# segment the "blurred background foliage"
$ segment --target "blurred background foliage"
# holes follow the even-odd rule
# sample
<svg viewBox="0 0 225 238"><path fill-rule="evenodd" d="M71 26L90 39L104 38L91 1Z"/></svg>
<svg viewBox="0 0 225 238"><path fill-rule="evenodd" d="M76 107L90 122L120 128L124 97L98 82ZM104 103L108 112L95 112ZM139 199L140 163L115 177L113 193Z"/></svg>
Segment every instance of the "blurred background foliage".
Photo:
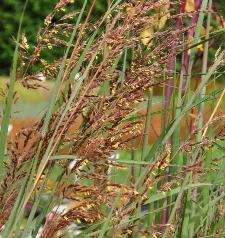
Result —
<svg viewBox="0 0 225 238"><path fill-rule="evenodd" d="M8 75L12 61L12 57L14 49L14 40L16 36L18 28L19 21L25 0L1 0L0 9L0 29L1 27L0 36L0 75ZM28 39L31 44L36 42L36 35L38 31L41 27L44 19L49 13L53 9L54 5L59 1L57 0L33 0L29 1L24 20L23 24L23 28ZM94 16L99 17L104 12L107 5L106 0L98 0L95 9ZM77 0L71 7L75 9L80 9L81 4L83 0ZM92 2L92 0L89 0L89 6Z"/></svg>
<svg viewBox="0 0 225 238"><path fill-rule="evenodd" d="M16 36L18 25L22 10L25 0L1 0L0 11L0 25L1 29L0 34L0 75L7 75L9 74L14 48L14 40ZM23 28L30 44L35 44L36 40L36 35L38 31L41 27L44 19L53 8L58 1L58 0L35 0L29 1L23 25ZM97 0L97 2L93 16L97 18L106 10L107 4L107 0ZM214 10L220 12L225 17L225 7L224 0L214 0ZM71 7L75 9L80 9L83 0L76 0L74 4ZM221 22L214 22L214 24L221 24ZM89 5L94 1L89 0ZM222 21L223 19L219 19Z"/></svg>

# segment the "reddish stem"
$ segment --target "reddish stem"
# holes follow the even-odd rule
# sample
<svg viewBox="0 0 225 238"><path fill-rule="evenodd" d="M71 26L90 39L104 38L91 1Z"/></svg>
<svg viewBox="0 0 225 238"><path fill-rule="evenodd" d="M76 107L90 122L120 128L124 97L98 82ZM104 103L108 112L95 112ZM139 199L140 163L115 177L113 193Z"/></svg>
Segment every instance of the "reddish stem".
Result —
<svg viewBox="0 0 225 238"><path fill-rule="evenodd" d="M178 42L177 39L178 39L177 35L174 35L174 41L175 43L172 49L172 53L170 58L169 56L167 75L168 75L168 77L165 84L165 106L164 121L163 125L165 129L166 128L166 124L168 117L168 113L170 102L171 97L172 93L172 80L174 72L175 58L176 60L175 53ZM187 0L184 0L180 7L179 14L179 15L176 21L176 28L177 30L181 30L182 28L182 13L184 13Z"/></svg>
<svg viewBox="0 0 225 238"><path fill-rule="evenodd" d="M182 90L182 96L184 96L186 91L186 87L188 72L190 57L190 55L188 51L184 52L183 70ZM194 27L191 27L188 33L188 39L191 40L192 40L194 36L195 30L194 26L196 25L198 20L198 16L199 14L198 12L201 7L202 1L203 0L196 0L195 3L195 12L192 18L191 22L191 26L193 26Z"/></svg>
<svg viewBox="0 0 225 238"><path fill-rule="evenodd" d="M168 113L171 99L172 91L172 79L174 74L175 62L176 58L175 53L178 43L177 39L178 39L177 35L174 35L174 41L175 43L172 49L172 53L170 58L169 56L167 75L168 75L165 86L165 109L163 125L165 129L168 117ZM182 13L186 12L185 11L185 7L187 3L187 0L183 0L183 2L180 7L179 11L179 15L176 21L176 28L177 30L181 30L182 28ZM162 211L162 225L167 224L167 210L165 207ZM162 226L161 231L163 234L165 230L165 226Z"/></svg>

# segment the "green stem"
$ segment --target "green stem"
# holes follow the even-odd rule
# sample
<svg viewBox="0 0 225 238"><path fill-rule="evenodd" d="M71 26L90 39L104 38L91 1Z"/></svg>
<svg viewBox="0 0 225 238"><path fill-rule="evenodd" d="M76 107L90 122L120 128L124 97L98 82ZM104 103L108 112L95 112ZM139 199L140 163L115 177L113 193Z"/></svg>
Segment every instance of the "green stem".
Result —
<svg viewBox="0 0 225 238"><path fill-rule="evenodd" d="M24 15L28 2L28 0L26 0L25 4L24 5L19 24L19 27L17 35L15 51L14 50L13 63L12 72L9 85L9 90L7 96L4 110L3 115L3 119L1 124L0 137L0 177L1 179L4 175L4 170L3 165L4 159L5 149L7 142L8 127L9 125L11 114L13 102L14 94L14 90L16 78L17 69L18 63L19 43L21 36L21 31Z"/></svg>
<svg viewBox="0 0 225 238"><path fill-rule="evenodd" d="M150 87L148 92L147 107L147 111L145 124L143 140L142 152L141 161L145 161L146 156L147 154L148 142L149 132L151 125L151 113L152 103L153 93L153 89L151 88Z"/></svg>

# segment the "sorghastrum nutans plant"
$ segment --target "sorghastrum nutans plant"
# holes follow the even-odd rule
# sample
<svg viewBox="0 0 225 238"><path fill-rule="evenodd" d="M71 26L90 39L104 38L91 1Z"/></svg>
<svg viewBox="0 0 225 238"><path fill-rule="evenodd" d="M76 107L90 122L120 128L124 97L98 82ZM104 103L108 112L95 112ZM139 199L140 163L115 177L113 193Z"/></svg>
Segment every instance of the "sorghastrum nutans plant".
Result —
<svg viewBox="0 0 225 238"><path fill-rule="evenodd" d="M108 158L115 151L128 147L130 142L142 134L144 121L143 119L128 122L124 119L134 112L137 105L144 100L144 91L155 85L163 83L162 75L164 71L164 66L171 57L171 49L174 44L174 34L181 38L184 30L177 32L172 29L165 31L155 31L151 35L141 34L155 23L151 23L152 15L158 14L160 7L169 11L168 0L160 1L147 0L139 1L128 1L117 6L110 13L96 22L92 22L90 17L93 7L89 10L85 21L76 26L70 18L77 19L79 13L67 12L60 18L57 14L62 15L66 6L73 1L59 1L53 11L46 18L42 30L37 34L37 46L30 46L25 35L23 35L20 47L20 66L18 70L18 80L27 88L38 88L42 86L37 75L41 73L48 79L54 80L62 63L62 57L57 58L50 62L43 58L47 51L51 53L60 46L67 48L69 39L74 29L78 30L77 35L71 46L72 51L67 58L60 87L57 93L57 97L47 129L43 134L47 112L39 122L31 128L27 128L18 133L16 139L8 145L9 160L5 162L7 174L0 188L0 207L1 219L0 226L4 225L8 218L20 188L22 179L27 175L27 168L34 162L34 158L38 156L37 169L42 166L42 176L47 176L46 170L57 164L63 169L60 179L55 189L54 195L72 201L66 212L59 214L49 211L42 233L42 237L52 237L59 231L75 222L95 223L106 216L118 194L127 202L120 201L125 206L135 200L138 195L144 202L146 198L145 193L138 193L134 187L123 184L113 184L110 180L110 167L122 167L117 163ZM71 161L65 159L52 161L50 157L59 155L68 144L70 145L66 155L76 158L72 167L69 167ZM30 199L40 190L41 177L34 177L35 188ZM71 132L70 128L79 117L83 118L77 130ZM122 65L125 50L127 54L127 66L124 72ZM72 176L76 178L68 184L67 179ZM166 21L172 21L169 13ZM124 207L114 210L115 214ZM47 159L43 167L43 158ZM125 227L121 232L128 231ZM147 44L143 39L149 39ZM125 208L124 213L129 211Z"/></svg>

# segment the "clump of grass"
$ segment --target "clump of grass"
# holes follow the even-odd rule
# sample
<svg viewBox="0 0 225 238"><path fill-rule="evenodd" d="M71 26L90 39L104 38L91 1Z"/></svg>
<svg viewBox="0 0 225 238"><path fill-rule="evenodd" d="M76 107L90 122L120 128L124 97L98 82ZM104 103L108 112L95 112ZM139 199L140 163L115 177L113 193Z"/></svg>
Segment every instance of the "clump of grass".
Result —
<svg viewBox="0 0 225 238"><path fill-rule="evenodd" d="M218 90L206 96L202 95L203 90L211 78L224 62L224 51L219 52L210 68L205 67L203 80L194 93L185 84L187 95L183 97L184 87L182 73L178 90L172 82L173 66L169 68L170 84L164 77L165 67L172 58L175 68L176 59L188 47L192 48L192 58L200 36L196 33L192 47L189 41L181 41L184 34L190 30L190 26L171 27L176 19L188 21L187 14L182 10L177 16L175 10L179 3L170 1L109 1L107 13L100 19L95 21L91 17L96 1L88 8L85 0L80 12L71 12L67 7L74 2L61 0L45 20L43 28L37 35L37 46L30 46L25 35L18 35L13 71L2 125L7 129L14 96L13 89L16 80L29 90L41 87L40 74L54 81L54 86L45 115L30 128L21 129L15 139L7 144L7 154L0 150L2 159L0 197L0 224L2 237L37 237L41 232L41 237L70 237L71 233L77 232L77 237L188 237L201 236L220 232L224 224L212 218L208 213L212 211L214 217L223 212L221 207L224 200L224 195L221 186L223 179L224 158L219 151L223 150L224 130L221 121L225 118L214 111L207 123L190 131L183 141L173 139L182 120L185 115L187 124L191 123L188 115L191 109L197 107L209 99L215 102L218 110L224 93ZM167 94L163 131L154 145L149 146L147 137L151 122L153 86L165 84L166 90L175 88ZM131 117L138 105L145 100L145 91L148 91L147 114L141 117ZM43 58L46 52L50 53L60 46L64 51L63 55L51 62ZM207 2L203 1L199 17L195 9L193 14L199 18L194 29L198 32L202 26ZM143 142L139 157L133 149L129 160L129 151L134 140L143 135ZM114 160L110 155L121 150L127 150L126 159ZM1 133L1 149L7 143L5 129ZM79 117L83 119L76 130L71 129ZM194 206L195 211L191 214L190 209L197 202L200 207ZM124 181L117 181L117 176L124 176ZM204 161L206 156L211 156L206 165ZM208 193L207 202L201 196ZM215 156L209 155L208 151L219 154ZM209 164L213 169L209 177ZM220 100L215 101L220 93ZM190 200L193 194L195 201ZM207 34L206 41L210 38Z"/></svg>

